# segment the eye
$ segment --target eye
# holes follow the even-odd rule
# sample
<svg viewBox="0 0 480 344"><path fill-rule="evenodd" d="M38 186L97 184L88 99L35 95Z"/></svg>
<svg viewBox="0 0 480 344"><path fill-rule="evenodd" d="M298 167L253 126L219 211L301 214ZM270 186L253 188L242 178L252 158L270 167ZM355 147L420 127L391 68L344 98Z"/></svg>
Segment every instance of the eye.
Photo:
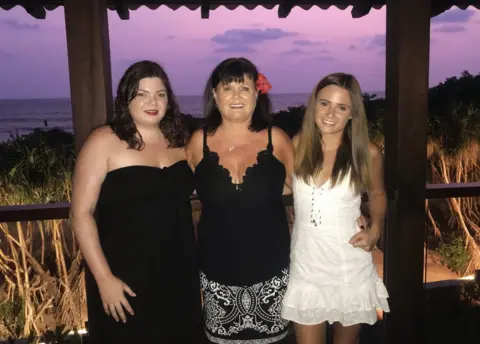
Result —
<svg viewBox="0 0 480 344"><path fill-rule="evenodd" d="M340 106L341 111L345 111L344 112L348 110L349 109L345 106Z"/></svg>
<svg viewBox="0 0 480 344"><path fill-rule="evenodd" d="M145 97L146 95L146 94L142 92L138 92L137 95L139 97Z"/></svg>
<svg viewBox="0 0 480 344"><path fill-rule="evenodd" d="M232 89L231 86L224 86L223 90L227 92L231 90Z"/></svg>
<svg viewBox="0 0 480 344"><path fill-rule="evenodd" d="M247 92L250 91L250 87L246 86L242 86L242 90Z"/></svg>
<svg viewBox="0 0 480 344"><path fill-rule="evenodd" d="M320 101L320 105L323 106L328 106L328 103L325 101Z"/></svg>
<svg viewBox="0 0 480 344"><path fill-rule="evenodd" d="M165 93L162 93L158 94L158 97L163 98L167 96Z"/></svg>

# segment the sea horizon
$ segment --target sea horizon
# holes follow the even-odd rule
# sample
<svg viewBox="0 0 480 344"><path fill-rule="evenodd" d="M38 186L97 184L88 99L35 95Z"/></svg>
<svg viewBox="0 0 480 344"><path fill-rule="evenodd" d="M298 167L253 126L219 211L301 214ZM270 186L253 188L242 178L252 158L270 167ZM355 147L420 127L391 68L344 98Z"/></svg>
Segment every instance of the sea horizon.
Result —
<svg viewBox="0 0 480 344"><path fill-rule="evenodd" d="M71 97L52 97L50 98L0 98L0 142L6 141L13 136L28 134L36 128L50 129L59 128L68 132L73 132L71 101ZM294 107L306 105L310 93L272 93L270 96L272 103L272 111L276 112ZM182 113L198 117L202 117L203 107L203 99L202 95L178 95L176 98ZM382 92L365 92L371 94L376 94L379 98L384 96Z"/></svg>

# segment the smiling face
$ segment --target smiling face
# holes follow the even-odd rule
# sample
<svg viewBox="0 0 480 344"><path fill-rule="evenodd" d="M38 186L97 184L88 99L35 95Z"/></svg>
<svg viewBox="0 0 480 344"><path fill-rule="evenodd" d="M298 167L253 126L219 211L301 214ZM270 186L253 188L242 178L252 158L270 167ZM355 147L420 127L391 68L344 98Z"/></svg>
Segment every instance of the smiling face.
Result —
<svg viewBox="0 0 480 344"><path fill-rule="evenodd" d="M212 91L218 108L223 118L227 120L241 122L250 121L256 106L257 96L257 92L253 78L245 74L242 82L233 81L227 84L220 82L217 87Z"/></svg>
<svg viewBox="0 0 480 344"><path fill-rule="evenodd" d="M315 117L315 122L322 135L329 135L342 133L346 126L352 115L352 107L350 93L345 89L335 85L329 85L319 91L316 98Z"/></svg>
<svg viewBox="0 0 480 344"><path fill-rule="evenodd" d="M164 117L168 106L168 99L167 90L161 79L157 77L148 77L140 80L137 92L135 96L128 105L129 111L136 125L145 126L158 126L160 122Z"/></svg>

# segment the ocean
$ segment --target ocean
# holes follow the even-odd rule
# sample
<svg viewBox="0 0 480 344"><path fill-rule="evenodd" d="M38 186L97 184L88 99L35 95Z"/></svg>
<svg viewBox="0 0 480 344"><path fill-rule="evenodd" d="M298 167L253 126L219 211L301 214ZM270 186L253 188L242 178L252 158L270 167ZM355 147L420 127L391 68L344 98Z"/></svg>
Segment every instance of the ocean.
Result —
<svg viewBox="0 0 480 344"><path fill-rule="evenodd" d="M36 128L60 128L66 131L72 132L72 126L71 103L67 97L62 99L0 99L0 142L8 140L11 136L26 134L33 131ZM285 109L291 106L296 106L305 105L308 99L309 94L272 94L271 99L274 112ZM181 112L198 117L202 116L202 96L177 96L177 100L179 104Z"/></svg>

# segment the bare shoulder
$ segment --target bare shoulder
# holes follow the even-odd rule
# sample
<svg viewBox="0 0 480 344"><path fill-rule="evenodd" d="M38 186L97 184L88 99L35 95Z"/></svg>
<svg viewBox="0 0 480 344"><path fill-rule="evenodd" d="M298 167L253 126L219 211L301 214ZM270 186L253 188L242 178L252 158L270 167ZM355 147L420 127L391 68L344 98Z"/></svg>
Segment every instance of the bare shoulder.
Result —
<svg viewBox="0 0 480 344"><path fill-rule="evenodd" d="M85 142L82 148L82 151L86 150L89 151L91 150L101 154L102 153L107 151L111 151L114 147L120 144L120 140L108 125L104 125L93 130Z"/></svg>
<svg viewBox="0 0 480 344"><path fill-rule="evenodd" d="M299 136L300 134L299 133L295 135L292 139L292 143L295 149L296 148L297 148L299 141Z"/></svg>
<svg viewBox="0 0 480 344"><path fill-rule="evenodd" d="M203 129L197 129L197 130L193 132L193 133L189 139L186 146L186 150L189 151L197 149L202 145L203 141Z"/></svg>
<svg viewBox="0 0 480 344"><path fill-rule="evenodd" d="M199 129L194 131L189 140L186 146L186 154L187 160L192 170L195 170L196 165L200 162L203 157L203 149L202 151L203 143L203 129Z"/></svg>
<svg viewBox="0 0 480 344"><path fill-rule="evenodd" d="M272 130L272 140L274 145L291 145L291 140L287 134L280 128L276 127L272 127L271 132Z"/></svg>
<svg viewBox="0 0 480 344"><path fill-rule="evenodd" d="M369 153L373 161L374 160L384 157L383 156L383 154L379 146L376 144L372 142L370 142L369 145Z"/></svg>

